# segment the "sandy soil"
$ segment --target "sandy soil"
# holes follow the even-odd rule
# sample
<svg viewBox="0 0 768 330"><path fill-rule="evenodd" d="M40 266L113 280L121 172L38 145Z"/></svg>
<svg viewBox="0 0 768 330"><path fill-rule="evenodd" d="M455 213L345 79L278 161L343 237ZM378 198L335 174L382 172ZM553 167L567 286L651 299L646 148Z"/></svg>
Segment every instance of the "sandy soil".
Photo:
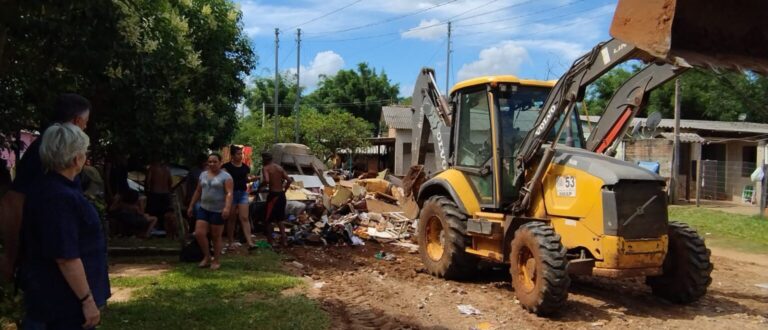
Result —
<svg viewBox="0 0 768 330"><path fill-rule="evenodd" d="M685 306L670 304L653 296L640 279L628 280L611 280L587 277L575 279L571 287L568 304L556 317L540 318L525 311L516 303L506 267L489 266L478 273L474 281L457 282L438 279L424 273L419 256L399 247L369 243L363 247L292 247L282 252L286 255L285 267L308 281L306 294L320 301L323 307L332 317L332 329L560 329L621 328L636 329L768 329L768 290L755 285L768 282L768 262L765 257L719 249L713 251L713 282L707 295L697 303ZM463 316L456 306L461 304L469 304L481 311L481 315ZM378 260L373 255L381 250L393 253L398 257L393 261Z"/></svg>

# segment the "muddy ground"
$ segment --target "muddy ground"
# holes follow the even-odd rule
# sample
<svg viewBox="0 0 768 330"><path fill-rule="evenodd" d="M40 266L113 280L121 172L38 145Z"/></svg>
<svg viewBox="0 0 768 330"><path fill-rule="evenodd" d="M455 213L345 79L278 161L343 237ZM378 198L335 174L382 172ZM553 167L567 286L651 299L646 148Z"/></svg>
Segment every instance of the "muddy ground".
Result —
<svg viewBox="0 0 768 330"><path fill-rule="evenodd" d="M612 280L592 278L577 278L572 284L567 305L556 317L540 318L525 311L516 303L506 268L488 266L478 273L475 280L467 282L448 281L425 274L418 255L400 247L370 243L363 247L292 247L284 250L286 269L304 277L308 283L307 295L320 301L323 309L332 316L332 329L464 329L481 328L500 329L582 329L607 328L650 329L768 329L768 290L755 285L768 282L768 257L761 255L752 255L716 249L712 258L714 265L713 282L707 295L697 303L685 306L671 304L652 296L642 280ZM462 315L456 306L461 304L468 304L480 311L481 315ZM381 250L395 254L395 261L378 260L374 255Z"/></svg>

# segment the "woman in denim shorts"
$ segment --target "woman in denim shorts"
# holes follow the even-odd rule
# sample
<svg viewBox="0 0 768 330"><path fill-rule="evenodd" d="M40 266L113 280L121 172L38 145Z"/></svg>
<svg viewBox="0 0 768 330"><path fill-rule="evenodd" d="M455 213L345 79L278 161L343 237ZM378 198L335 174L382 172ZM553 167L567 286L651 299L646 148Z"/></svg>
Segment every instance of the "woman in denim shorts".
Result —
<svg viewBox="0 0 768 330"><path fill-rule="evenodd" d="M197 220L195 224L195 236L204 256L198 267L209 267L214 270L220 268L220 257L222 249L222 235L224 227L224 219L229 218L233 197L233 179L227 172L221 170L221 156L217 154L211 154L208 158L208 170L200 174L198 186L190 202L187 212L190 217L195 216ZM214 255L210 257L208 239L209 231L214 245ZM194 215L195 205L199 200L199 207Z"/></svg>
<svg viewBox="0 0 768 330"><path fill-rule="evenodd" d="M232 211L229 218L225 219L227 222L227 227L228 249L235 249L241 244L234 239L236 223L236 219L239 219L241 228L249 249L253 249L255 247L252 241L251 234L251 228L249 220L249 202L247 188L247 184L253 180L256 176L251 175L250 167L243 162L243 149L237 146L233 145L229 147L232 160L222 166L222 169L231 175L233 179L234 193Z"/></svg>

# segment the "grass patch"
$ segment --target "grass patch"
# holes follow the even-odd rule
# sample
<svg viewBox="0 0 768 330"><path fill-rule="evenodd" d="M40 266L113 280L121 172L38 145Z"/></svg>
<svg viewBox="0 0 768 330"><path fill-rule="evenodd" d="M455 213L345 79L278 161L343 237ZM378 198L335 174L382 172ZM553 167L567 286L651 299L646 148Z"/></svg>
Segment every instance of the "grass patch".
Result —
<svg viewBox="0 0 768 330"><path fill-rule="evenodd" d="M181 245L178 239L159 238L141 239L134 237L113 237L109 239L109 247L134 248L144 247L145 248L158 248L179 249Z"/></svg>
<svg viewBox="0 0 768 330"><path fill-rule="evenodd" d="M748 252L768 253L768 220L759 217L735 214L689 206L669 206L669 219L687 223L697 229L700 235L716 245Z"/></svg>
<svg viewBox="0 0 768 330"><path fill-rule="evenodd" d="M282 290L305 284L301 279L285 274L280 268L280 257L273 252L261 251L248 256L226 256L222 261L222 268L217 271L196 268L196 264L177 264L170 271L157 276L123 277L111 279L112 286L137 288L128 302L110 304L104 316L102 329L160 329L164 328L189 329L327 329L329 322L328 317L315 302L302 295L287 297L281 295Z"/></svg>

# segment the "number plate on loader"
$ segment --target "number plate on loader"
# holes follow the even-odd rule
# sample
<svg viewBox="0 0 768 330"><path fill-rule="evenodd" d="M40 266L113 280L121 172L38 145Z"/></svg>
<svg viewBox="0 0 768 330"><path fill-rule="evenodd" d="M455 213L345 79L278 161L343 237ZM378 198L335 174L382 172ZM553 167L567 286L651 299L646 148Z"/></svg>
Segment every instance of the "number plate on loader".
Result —
<svg viewBox="0 0 768 330"><path fill-rule="evenodd" d="M556 193L558 197L576 197L576 180L574 176L558 176L556 182Z"/></svg>

